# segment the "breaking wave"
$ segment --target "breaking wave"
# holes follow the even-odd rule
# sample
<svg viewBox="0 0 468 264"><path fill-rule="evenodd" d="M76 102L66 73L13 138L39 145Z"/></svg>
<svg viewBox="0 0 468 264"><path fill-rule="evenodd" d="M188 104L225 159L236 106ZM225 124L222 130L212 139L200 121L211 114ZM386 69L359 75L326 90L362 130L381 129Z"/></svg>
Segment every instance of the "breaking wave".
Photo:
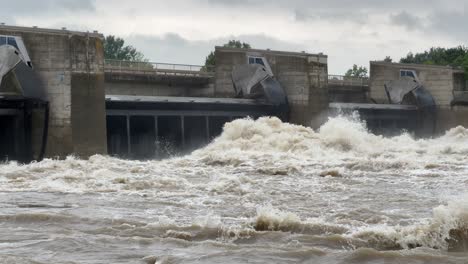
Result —
<svg viewBox="0 0 468 264"><path fill-rule="evenodd" d="M257 212L254 225L255 231L277 231L319 235L339 235L340 239L337 240L345 243L348 247L359 248L365 247L380 250L387 250L410 249L418 247L423 247L453 251L468 251L468 194L449 201L446 205L441 205L433 209L433 216L425 223L421 223L408 226L390 226L386 225L374 226L368 226L356 229L356 227L337 224L323 219L311 219L301 220L300 217L293 213L281 211L270 206L266 207L261 207Z"/></svg>
<svg viewBox="0 0 468 264"><path fill-rule="evenodd" d="M357 231L351 236L354 238L361 239L379 249L408 249L418 247L424 247L454 251L468 251L468 194L448 201L447 205L441 205L433 209L433 217L424 223L403 227L377 226Z"/></svg>
<svg viewBox="0 0 468 264"><path fill-rule="evenodd" d="M297 214L277 209L271 206L261 206L257 208L256 215L249 219L243 219L237 224L224 223L219 216L211 215L195 218L192 223L183 225L165 217L160 218L158 222L147 224L122 221L112 221L107 227L93 231L93 234L102 234L127 237L139 236L148 238L156 236L191 241L199 241L209 239L224 241L240 241L254 237L259 238L264 232L281 232L312 236L320 236L327 240L331 245L353 249L360 248L373 248L377 250L393 250L410 249L421 247L451 251L468 251L468 194L448 202L433 209L432 218L409 226L392 226L386 225L368 226L357 228L351 225L338 224L324 218L313 218L301 219ZM34 221L45 221L44 216L39 217Z"/></svg>
<svg viewBox="0 0 468 264"><path fill-rule="evenodd" d="M225 125L223 133L209 145L193 153L187 158L211 166L230 168L260 175L301 175L305 172L321 176L343 177L361 175L365 173L387 174L416 173L426 173L427 177L438 177L450 171L458 174L467 169L465 158L468 153L468 130L462 127L457 127L450 130L444 135L438 138L424 139L416 139L407 133L392 137L385 137L373 134L368 131L364 123L353 118L339 116L328 120L319 130L315 131L306 127L285 123L276 118L261 118L257 120L247 119L236 120Z"/></svg>

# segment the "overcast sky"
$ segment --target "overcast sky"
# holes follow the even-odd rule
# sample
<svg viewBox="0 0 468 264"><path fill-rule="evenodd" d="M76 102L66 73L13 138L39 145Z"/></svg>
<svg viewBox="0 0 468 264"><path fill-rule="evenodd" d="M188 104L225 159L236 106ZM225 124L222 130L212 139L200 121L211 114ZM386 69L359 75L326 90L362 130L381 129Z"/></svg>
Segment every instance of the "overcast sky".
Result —
<svg viewBox="0 0 468 264"><path fill-rule="evenodd" d="M12 25L57 28L66 27L71 30L97 30L106 35L110 34L119 36L144 53L150 61L193 64L203 64L206 56L216 45L222 45L230 39L237 39L249 43L255 48L294 51L304 51L312 53L323 52L329 56L329 73L342 74L353 64L368 66L370 60L380 60L390 55L395 61L410 52L419 52L434 46L445 46L468 45L468 0L283 0L260 1L256 0L89 0L0 0L0 21Z"/></svg>

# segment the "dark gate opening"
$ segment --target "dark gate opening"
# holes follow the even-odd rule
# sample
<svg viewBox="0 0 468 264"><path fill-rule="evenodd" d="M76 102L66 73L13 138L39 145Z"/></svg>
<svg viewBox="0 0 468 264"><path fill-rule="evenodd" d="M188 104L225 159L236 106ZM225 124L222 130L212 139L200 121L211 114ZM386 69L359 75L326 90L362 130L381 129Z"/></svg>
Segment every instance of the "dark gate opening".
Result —
<svg viewBox="0 0 468 264"><path fill-rule="evenodd" d="M122 155L124 156L128 154L128 147L127 121L127 116L107 116L106 122L107 126L107 137L108 153L111 155Z"/></svg>
<svg viewBox="0 0 468 264"><path fill-rule="evenodd" d="M121 155L128 158L165 158L186 153L201 147L221 134L225 123L237 118L244 118L248 116L284 116L284 108L262 100L250 99L226 98L181 97L106 95L106 110L108 117L107 121L108 153L112 155Z"/></svg>
<svg viewBox="0 0 468 264"><path fill-rule="evenodd" d="M393 113L387 113L384 111L376 111L369 113L360 110L360 118L366 122L367 129L374 134L378 135L389 136L395 136L400 135L404 132L408 132L412 133L416 131L418 122L415 113L411 112L405 113L404 114L399 112Z"/></svg>
<svg viewBox="0 0 468 264"><path fill-rule="evenodd" d="M230 122L230 117L220 116L212 116L214 117L209 117L209 134L211 139L212 139L219 136L222 133L223 129L225 123Z"/></svg>
<svg viewBox="0 0 468 264"><path fill-rule="evenodd" d="M131 152L133 157L138 159L142 159L151 158L155 156L156 137L156 129L155 118L152 116L130 116L130 132Z"/></svg>
<svg viewBox="0 0 468 264"><path fill-rule="evenodd" d="M185 148L187 151L191 151L201 147L207 144L208 140L207 118L203 116L184 116L184 126L185 132L184 130L185 142Z"/></svg>
<svg viewBox="0 0 468 264"><path fill-rule="evenodd" d="M17 155L16 144L15 145L16 139L16 124L14 116L0 116L0 160L5 160L18 159Z"/></svg>
<svg viewBox="0 0 468 264"><path fill-rule="evenodd" d="M157 152L157 156L162 157L174 155L181 151L183 146L183 139L182 116L158 116L158 129Z"/></svg>

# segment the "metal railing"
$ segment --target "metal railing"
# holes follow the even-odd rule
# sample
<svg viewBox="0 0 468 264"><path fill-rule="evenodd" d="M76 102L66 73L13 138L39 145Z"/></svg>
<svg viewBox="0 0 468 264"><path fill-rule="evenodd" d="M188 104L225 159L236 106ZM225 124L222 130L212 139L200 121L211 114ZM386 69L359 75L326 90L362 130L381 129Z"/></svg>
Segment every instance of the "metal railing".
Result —
<svg viewBox="0 0 468 264"><path fill-rule="evenodd" d="M466 90L453 90L452 92L454 99L463 100L468 101L468 91Z"/></svg>
<svg viewBox="0 0 468 264"><path fill-rule="evenodd" d="M452 92L453 97L452 104L453 105L455 105L459 103L466 104L468 101L468 80L465 80L467 81L461 83L461 85L455 85L455 82Z"/></svg>
<svg viewBox="0 0 468 264"><path fill-rule="evenodd" d="M176 64L153 62L125 61L119 60L111 60L107 59L104 64L104 68L106 71L119 72L151 72L155 73L159 72L164 73L183 73L195 75L214 75L214 67L207 67L199 65L180 64Z"/></svg>
<svg viewBox="0 0 468 264"><path fill-rule="evenodd" d="M368 86L369 84L369 78L352 77L340 75L328 75L328 82L329 84L347 86Z"/></svg>
<svg viewBox="0 0 468 264"><path fill-rule="evenodd" d="M104 62L104 67L105 71L116 72L137 72L152 73L175 74L185 74L205 76L214 76L214 67L211 66L207 67L199 65L181 64L162 63L156 62L128 61L106 59ZM328 75L328 84L347 86L369 86L369 78L350 77L341 75Z"/></svg>

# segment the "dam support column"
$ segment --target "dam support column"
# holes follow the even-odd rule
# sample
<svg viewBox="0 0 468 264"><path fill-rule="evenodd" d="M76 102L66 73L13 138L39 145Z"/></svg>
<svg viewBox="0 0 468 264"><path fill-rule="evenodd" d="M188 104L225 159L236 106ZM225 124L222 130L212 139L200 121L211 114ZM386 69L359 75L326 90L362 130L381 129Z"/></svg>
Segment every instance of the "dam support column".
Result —
<svg viewBox="0 0 468 264"><path fill-rule="evenodd" d="M25 83L30 83L31 89L24 91L24 97L33 96L49 102L50 107L48 137L46 149L46 157L58 157L62 158L72 154L84 157L95 154L104 154L107 150L105 113L104 75L103 36L97 33L79 32L69 31L65 29L61 30L8 26L0 25L0 35L21 36L31 58L33 66L32 75ZM18 78L22 78L21 70L19 66L15 71ZM33 148L38 148L33 141Z"/></svg>
<svg viewBox="0 0 468 264"><path fill-rule="evenodd" d="M327 57L320 55L315 55L309 54L304 57L279 57L276 59L277 69L277 79L285 88L288 95L288 99L290 106L290 122L307 126L317 129L325 122L328 115L328 89L327 82L328 78Z"/></svg>
<svg viewBox="0 0 468 264"><path fill-rule="evenodd" d="M322 54L313 54L302 52L287 52L281 51L216 47L215 52L216 63L215 84L215 97L234 97L235 95L231 74L236 67L247 64L251 61L260 61L259 58L265 59L271 68L272 74L284 89L288 97L288 101L290 109L289 116L289 122L306 126L317 128L323 123L328 115L328 88L327 84L328 78L327 56Z"/></svg>

